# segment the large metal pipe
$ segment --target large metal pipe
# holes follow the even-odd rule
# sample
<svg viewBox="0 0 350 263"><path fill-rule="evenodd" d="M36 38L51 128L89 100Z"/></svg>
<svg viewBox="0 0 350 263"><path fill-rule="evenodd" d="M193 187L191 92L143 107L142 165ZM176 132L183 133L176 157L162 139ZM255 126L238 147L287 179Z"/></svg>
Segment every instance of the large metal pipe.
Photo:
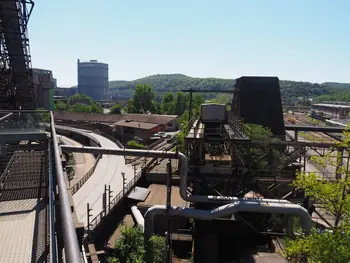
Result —
<svg viewBox="0 0 350 263"><path fill-rule="evenodd" d="M232 197L226 196L211 196L191 195L187 193L187 180L188 164L186 156L180 152L171 152L163 151L145 150L123 149L112 148L108 148L77 146L64 145L60 147L66 152L78 152L85 153L102 154L106 154L126 156L136 156L145 157L178 159L179 160L180 180L180 196L186 201L196 203L196 202L209 203L227 203L237 201L241 201L252 200L247 198ZM255 200L259 200L271 203L290 203L286 200L268 199L252 199Z"/></svg>
<svg viewBox="0 0 350 263"><path fill-rule="evenodd" d="M6 119L12 115L14 113L9 113L5 115L1 117L0 118L0 122Z"/></svg>
<svg viewBox="0 0 350 263"><path fill-rule="evenodd" d="M81 259L79 245L73 220L71 208L69 203L67 187L63 171L62 162L60 154L55 126L54 121L53 114L54 113L50 112L51 118L51 133L53 144L54 155L56 172L56 177L58 186L59 198L60 204L59 204L61 216L62 228L64 245L65 257L67 263L80 263Z"/></svg>
<svg viewBox="0 0 350 263"><path fill-rule="evenodd" d="M302 227L305 233L309 234L312 228L312 220L307 210L300 205L283 203L269 203L261 201L255 201L248 200L246 201L238 201L218 207L212 210L199 210L183 207L172 207L170 211L171 215L204 220L213 220L213 219L225 216L230 215L236 212L253 212L262 213L285 214L299 217L301 221ZM154 217L157 215L166 215L166 206L162 205L155 205L147 210L145 217L145 224L144 228L145 244L154 232Z"/></svg>
<svg viewBox="0 0 350 263"><path fill-rule="evenodd" d="M144 227L145 223L144 218L141 213L137 207L138 206L132 206L131 209L132 214L138 226L140 226L144 232Z"/></svg>

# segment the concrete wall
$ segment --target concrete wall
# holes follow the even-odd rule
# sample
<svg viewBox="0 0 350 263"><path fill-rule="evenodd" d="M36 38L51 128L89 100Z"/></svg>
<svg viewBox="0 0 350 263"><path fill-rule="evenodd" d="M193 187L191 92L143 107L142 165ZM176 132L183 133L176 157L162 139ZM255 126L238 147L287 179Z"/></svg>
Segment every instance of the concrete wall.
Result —
<svg viewBox="0 0 350 263"><path fill-rule="evenodd" d="M177 118L173 120L168 123L169 124L164 125L164 130L168 132L170 132L177 131L179 128L178 118Z"/></svg>
<svg viewBox="0 0 350 263"><path fill-rule="evenodd" d="M33 69L32 72L33 75L34 89L36 108L43 108L49 110L52 103L53 98L51 97L53 96L54 80L52 76L52 72L48 70L38 69Z"/></svg>
<svg viewBox="0 0 350 263"><path fill-rule="evenodd" d="M318 115L324 116L326 117L340 119L348 117L348 115L350 111L350 109L337 107L328 107L316 105L313 105L311 110L315 112Z"/></svg>

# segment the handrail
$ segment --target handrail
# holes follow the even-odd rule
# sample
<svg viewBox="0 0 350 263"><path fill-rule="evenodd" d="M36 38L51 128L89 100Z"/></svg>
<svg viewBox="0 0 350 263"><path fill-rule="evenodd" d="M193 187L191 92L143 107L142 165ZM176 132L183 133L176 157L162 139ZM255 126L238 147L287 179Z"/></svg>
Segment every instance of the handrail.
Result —
<svg viewBox="0 0 350 263"><path fill-rule="evenodd" d="M53 147L54 158L56 171L56 178L58 186L59 196L62 227L63 239L64 243L65 259L67 263L81 263L80 250L72 215L71 208L69 203L68 194L65 178L61 161L61 157L55 127L54 119L52 111L50 112L51 122L51 132Z"/></svg>
<svg viewBox="0 0 350 263"><path fill-rule="evenodd" d="M125 187L125 188L118 193L110 202L110 204L108 204L108 212L114 208L127 194L134 186L136 183L141 177L143 168L147 167L147 165L154 159L152 159L147 162L135 176ZM90 221L90 225L87 227L90 231L94 229L102 220L105 214L103 210L98 214Z"/></svg>
<svg viewBox="0 0 350 263"><path fill-rule="evenodd" d="M92 168L91 167L87 173L76 183L70 188L72 195L74 195L84 184L91 176L94 172L100 159L102 158L102 154L99 154Z"/></svg>
<svg viewBox="0 0 350 263"><path fill-rule="evenodd" d="M163 137L164 138L161 138L157 140L151 144L143 148L143 150L150 150L154 148L167 139ZM138 160L143 157L137 156L135 157L125 161L126 164L129 164L134 162Z"/></svg>
<svg viewBox="0 0 350 263"><path fill-rule="evenodd" d="M0 122L6 119L12 115L14 113L10 112L12 113L9 113L1 117L0 118Z"/></svg>
<svg viewBox="0 0 350 263"><path fill-rule="evenodd" d="M53 157L51 143L50 141L49 150L49 209L50 237L50 263L58 262L57 261L56 246L55 225L55 202L54 198L53 171Z"/></svg>

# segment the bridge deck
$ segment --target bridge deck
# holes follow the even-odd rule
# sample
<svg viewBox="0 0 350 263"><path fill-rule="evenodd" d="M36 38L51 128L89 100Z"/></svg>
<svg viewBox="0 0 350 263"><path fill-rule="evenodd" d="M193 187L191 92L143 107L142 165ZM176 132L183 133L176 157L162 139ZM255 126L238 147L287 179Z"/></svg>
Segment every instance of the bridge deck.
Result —
<svg viewBox="0 0 350 263"><path fill-rule="evenodd" d="M48 211L47 180L48 168L47 157L45 157L46 151L31 151L29 152L15 151L3 174L0 177L0 262L8 263L17 262L47 262L49 254L49 225Z"/></svg>
<svg viewBox="0 0 350 263"><path fill-rule="evenodd" d="M48 241L49 231L47 221L48 213L46 200L42 198L30 199L0 202L0 261L3 263L47 262L49 254L49 239Z"/></svg>

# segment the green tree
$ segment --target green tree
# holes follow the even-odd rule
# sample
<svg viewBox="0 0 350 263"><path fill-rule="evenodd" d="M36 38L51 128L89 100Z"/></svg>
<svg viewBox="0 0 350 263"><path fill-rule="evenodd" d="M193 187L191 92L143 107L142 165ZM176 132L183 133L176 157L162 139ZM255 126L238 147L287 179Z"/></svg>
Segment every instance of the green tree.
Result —
<svg viewBox="0 0 350 263"><path fill-rule="evenodd" d="M163 114L174 114L175 110L174 107L175 107L174 103L175 101L174 94L171 92L167 92L163 94L162 99L161 106L161 110Z"/></svg>
<svg viewBox="0 0 350 263"><path fill-rule="evenodd" d="M123 106L121 104L117 104L115 105L110 108L110 112L108 113L113 114L121 114L121 111Z"/></svg>
<svg viewBox="0 0 350 263"><path fill-rule="evenodd" d="M350 182L348 169L343 166L340 154L334 156L331 151L323 157L313 157L312 160L323 166L330 165L336 165L338 176L332 180L321 178L314 173L309 174L303 173L299 173L296 179L293 183L294 187L305 191L305 195L311 198L314 203L326 214L327 220L330 224L328 230L323 232L315 229L312 231L311 235L307 236L301 234L296 240L290 240L287 244L286 254L292 263L301 262L306 258L306 263L333 263L350 262L350 198L349 194ZM342 148L349 152L350 135L348 131L344 131L344 140L337 145Z"/></svg>
<svg viewBox="0 0 350 263"><path fill-rule="evenodd" d="M91 105L93 104L93 102L92 98L87 96L83 94L76 94L68 98L68 104L71 106L76 104L80 104Z"/></svg>
<svg viewBox="0 0 350 263"><path fill-rule="evenodd" d="M152 89L152 86L148 85L138 84L135 89L134 94L132 100L132 105L135 112L136 113L143 113L152 112L154 109L153 101L155 97L155 95Z"/></svg>
<svg viewBox="0 0 350 263"><path fill-rule="evenodd" d="M174 110L172 114L180 115L183 114L186 108L186 103L187 105L188 100L184 93L180 92L178 92L177 94L176 92L176 97L175 101Z"/></svg>
<svg viewBox="0 0 350 263"><path fill-rule="evenodd" d="M141 263L145 262L145 249L144 238L142 230L140 227L129 228L121 225L121 238L117 242L115 246L115 253L108 258L108 263ZM165 241L163 237L158 236L154 235L150 239L146 247L149 251L149 254L151 257L148 262L159 263L163 263L163 258Z"/></svg>
<svg viewBox="0 0 350 263"><path fill-rule="evenodd" d="M93 102L91 106L90 104L90 112L93 113L103 113L103 108L101 106L94 103Z"/></svg>
<svg viewBox="0 0 350 263"><path fill-rule="evenodd" d="M89 105L83 104L75 104L71 106L70 107L68 111L73 112L82 112L91 113L91 107Z"/></svg>
<svg viewBox="0 0 350 263"><path fill-rule="evenodd" d="M249 147L248 154L249 158L251 161L250 165L252 169L261 170L273 169L276 170L281 169L283 164L284 154L280 150L269 147L269 143L263 143ZM253 141L269 142L275 140L271 131L261 125L253 124L246 124L249 132L248 137Z"/></svg>
<svg viewBox="0 0 350 263"><path fill-rule="evenodd" d="M54 109L58 111L81 112L92 113L103 113L103 108L99 105L94 102L91 98L85 95L80 94L76 94L68 98L68 103L60 102L60 101L55 104L55 108Z"/></svg>
<svg viewBox="0 0 350 263"><path fill-rule="evenodd" d="M62 101L57 101L59 102L56 102L54 106L54 110L61 111L68 111L69 107L70 106L66 103Z"/></svg>

